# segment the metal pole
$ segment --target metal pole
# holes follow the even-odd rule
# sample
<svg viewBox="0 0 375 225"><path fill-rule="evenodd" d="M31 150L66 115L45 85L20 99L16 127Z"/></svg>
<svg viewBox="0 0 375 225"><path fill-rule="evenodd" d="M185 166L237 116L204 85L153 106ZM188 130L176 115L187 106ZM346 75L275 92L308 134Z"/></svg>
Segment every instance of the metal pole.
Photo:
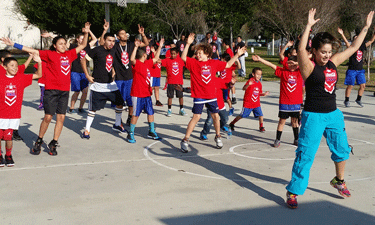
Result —
<svg viewBox="0 0 375 225"><path fill-rule="evenodd" d="M369 47L368 54L368 81L370 81L370 71L371 57L372 47L372 43Z"/></svg>
<svg viewBox="0 0 375 225"><path fill-rule="evenodd" d="M232 44L233 40L232 25L232 21L230 24L230 47L233 52L233 47Z"/></svg>
<svg viewBox="0 0 375 225"><path fill-rule="evenodd" d="M275 44L274 35L273 33L272 40L272 53L273 57L275 53L275 47L274 49Z"/></svg>
<svg viewBox="0 0 375 225"><path fill-rule="evenodd" d="M110 25L110 5L107 3L105 3L105 18L107 22L109 22ZM108 33L110 32L110 28L109 26Z"/></svg>

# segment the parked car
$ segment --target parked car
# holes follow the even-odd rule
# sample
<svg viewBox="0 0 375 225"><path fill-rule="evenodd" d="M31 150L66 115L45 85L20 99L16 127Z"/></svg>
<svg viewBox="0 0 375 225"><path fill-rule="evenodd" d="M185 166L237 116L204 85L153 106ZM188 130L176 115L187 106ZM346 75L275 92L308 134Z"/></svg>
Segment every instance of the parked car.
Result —
<svg viewBox="0 0 375 225"><path fill-rule="evenodd" d="M248 42L248 47L261 47L263 46L259 43L257 42Z"/></svg>

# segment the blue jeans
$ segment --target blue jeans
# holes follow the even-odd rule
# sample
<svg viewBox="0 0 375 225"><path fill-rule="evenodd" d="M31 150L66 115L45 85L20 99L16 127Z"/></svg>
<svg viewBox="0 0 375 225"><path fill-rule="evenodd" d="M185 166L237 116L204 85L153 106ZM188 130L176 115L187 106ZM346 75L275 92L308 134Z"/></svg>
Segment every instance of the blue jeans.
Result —
<svg viewBox="0 0 375 225"><path fill-rule="evenodd" d="M246 71L245 60L245 56L242 56L238 58L241 66L241 69L238 69L239 76L244 77L246 76Z"/></svg>
<svg viewBox="0 0 375 225"><path fill-rule="evenodd" d="M210 112L208 110L207 112L207 118L204 125L202 132L202 134L207 135L210 131L212 123L213 125L213 120ZM224 110L220 110L218 113L220 117L220 128L226 127L228 128L227 122L228 120L228 114L226 110L227 109L222 109Z"/></svg>

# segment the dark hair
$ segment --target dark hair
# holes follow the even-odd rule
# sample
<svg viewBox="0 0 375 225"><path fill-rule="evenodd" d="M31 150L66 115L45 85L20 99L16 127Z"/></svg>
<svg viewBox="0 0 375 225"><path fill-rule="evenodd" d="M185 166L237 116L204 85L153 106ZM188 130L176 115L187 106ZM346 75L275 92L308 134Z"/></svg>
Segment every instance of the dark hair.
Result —
<svg viewBox="0 0 375 225"><path fill-rule="evenodd" d="M179 51L177 47L173 47L175 48L171 48L170 51L171 53L173 51L177 53L175 54L179 53Z"/></svg>
<svg viewBox="0 0 375 225"><path fill-rule="evenodd" d="M56 51L56 47L55 49L54 45L58 44L57 43L60 39L64 39L66 43L67 40L62 36L56 36L52 41L52 45L50 46L50 50L55 51Z"/></svg>
<svg viewBox="0 0 375 225"><path fill-rule="evenodd" d="M200 44L196 47L196 51L201 50L202 50L204 54L208 56L209 58L211 57L213 52L212 49L211 45L206 43L202 43Z"/></svg>
<svg viewBox="0 0 375 225"><path fill-rule="evenodd" d="M331 44L334 51L337 51L341 46L341 44L339 40L329 33L327 32L319 32L321 33L317 33L312 40L312 48L318 50L322 45L327 44Z"/></svg>
<svg viewBox="0 0 375 225"><path fill-rule="evenodd" d="M108 39L107 38L107 37L111 37L115 38L115 35L112 33L106 33L104 36L104 40Z"/></svg>
<svg viewBox="0 0 375 225"><path fill-rule="evenodd" d="M75 44L79 44L78 43L77 39L81 36L85 36L84 35L83 33L80 33L76 35L74 41Z"/></svg>
<svg viewBox="0 0 375 225"><path fill-rule="evenodd" d="M3 49L1 50L0 51L0 60L4 59L4 57L5 59L7 55L11 55L11 52L9 50Z"/></svg>
<svg viewBox="0 0 375 225"><path fill-rule="evenodd" d="M119 34L121 31L125 31L125 33L127 32L123 29L121 29L117 31L116 35L119 36Z"/></svg>
<svg viewBox="0 0 375 225"><path fill-rule="evenodd" d="M256 71L261 71L263 70L259 67L255 67L254 69L253 67L252 73L249 75L249 79L255 76L252 75L256 73Z"/></svg>
<svg viewBox="0 0 375 225"><path fill-rule="evenodd" d="M293 46L289 48L284 52L284 56L287 56L292 53L293 50L297 50L296 47Z"/></svg>
<svg viewBox="0 0 375 225"><path fill-rule="evenodd" d="M12 61L16 61L18 63L17 59L13 57L8 57L4 59L3 64L5 66L6 66Z"/></svg>
<svg viewBox="0 0 375 225"><path fill-rule="evenodd" d="M208 32L207 31L206 36L209 34L212 35L210 34L212 33Z"/></svg>
<svg viewBox="0 0 375 225"><path fill-rule="evenodd" d="M223 53L221 57L227 62L230 61L231 57L228 53L224 53L224 55Z"/></svg>
<svg viewBox="0 0 375 225"><path fill-rule="evenodd" d="M242 39L242 36L238 35L237 37L238 39L238 37Z"/></svg>
<svg viewBox="0 0 375 225"><path fill-rule="evenodd" d="M138 48L136 54L136 59L138 59L138 60L143 57L144 54L146 54L146 51L144 49L140 48Z"/></svg>
<svg viewBox="0 0 375 225"><path fill-rule="evenodd" d="M224 37L223 42L225 45L229 45L230 47L231 43L231 42L229 38L225 38Z"/></svg>
<svg viewBox="0 0 375 225"><path fill-rule="evenodd" d="M289 57L288 60L288 61L292 61L297 62L297 56L293 55Z"/></svg>

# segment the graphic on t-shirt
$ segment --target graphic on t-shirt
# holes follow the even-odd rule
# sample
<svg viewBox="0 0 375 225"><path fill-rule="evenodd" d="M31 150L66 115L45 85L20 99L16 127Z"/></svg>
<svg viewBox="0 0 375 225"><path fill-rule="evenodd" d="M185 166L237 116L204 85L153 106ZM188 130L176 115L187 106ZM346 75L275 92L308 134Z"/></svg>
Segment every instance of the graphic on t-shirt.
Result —
<svg viewBox="0 0 375 225"><path fill-rule="evenodd" d="M257 102L259 97L259 93L260 91L259 87L255 87L252 94L251 98L253 102Z"/></svg>
<svg viewBox="0 0 375 225"><path fill-rule="evenodd" d="M80 53L80 60L82 60L86 55L86 51L85 50L81 50Z"/></svg>
<svg viewBox="0 0 375 225"><path fill-rule="evenodd" d="M111 71L113 63L113 57L109 54L108 56L107 54L106 61L106 69L109 73Z"/></svg>
<svg viewBox="0 0 375 225"><path fill-rule="evenodd" d="M216 46L214 44L212 47L214 54L216 51Z"/></svg>
<svg viewBox="0 0 375 225"><path fill-rule="evenodd" d="M220 77L221 79L225 79L227 74L226 70L225 70L220 73Z"/></svg>
<svg viewBox="0 0 375 225"><path fill-rule="evenodd" d="M160 70L161 68L161 63L157 63L157 66Z"/></svg>
<svg viewBox="0 0 375 225"><path fill-rule="evenodd" d="M292 75L289 75L288 80L287 86L287 90L290 92L294 92L292 91L296 90L297 82L297 77Z"/></svg>
<svg viewBox="0 0 375 225"><path fill-rule="evenodd" d="M180 47L180 51L183 52L185 47L184 44L181 44Z"/></svg>
<svg viewBox="0 0 375 225"><path fill-rule="evenodd" d="M172 74L176 76L177 75L179 74L179 66L177 62L173 62L172 65Z"/></svg>
<svg viewBox="0 0 375 225"><path fill-rule="evenodd" d="M5 87L5 103L10 106L11 106L16 102L17 94L17 89L15 85L10 84Z"/></svg>
<svg viewBox="0 0 375 225"><path fill-rule="evenodd" d="M358 49L356 59L358 62L361 62L363 58L363 53L360 49L359 51Z"/></svg>
<svg viewBox="0 0 375 225"><path fill-rule="evenodd" d="M202 79L203 82L207 84L211 81L211 67L209 66L203 66L202 69L201 73Z"/></svg>
<svg viewBox="0 0 375 225"><path fill-rule="evenodd" d="M63 74L68 75L70 72L70 67L69 58L67 57L62 56L60 59L61 63L61 70Z"/></svg>
<svg viewBox="0 0 375 225"><path fill-rule="evenodd" d="M147 67L147 74L146 81L147 85L151 86L151 74L149 69Z"/></svg>
<svg viewBox="0 0 375 225"><path fill-rule="evenodd" d="M123 65L128 69L129 60L128 53L126 52L122 52L121 55L121 60Z"/></svg>
<svg viewBox="0 0 375 225"><path fill-rule="evenodd" d="M327 69L324 71L325 79L325 91L329 92L331 95L333 91L334 91L336 82L337 82L337 74L336 70L332 69L325 68Z"/></svg>
<svg viewBox="0 0 375 225"><path fill-rule="evenodd" d="M146 46L146 54L149 55L151 51L150 46Z"/></svg>

